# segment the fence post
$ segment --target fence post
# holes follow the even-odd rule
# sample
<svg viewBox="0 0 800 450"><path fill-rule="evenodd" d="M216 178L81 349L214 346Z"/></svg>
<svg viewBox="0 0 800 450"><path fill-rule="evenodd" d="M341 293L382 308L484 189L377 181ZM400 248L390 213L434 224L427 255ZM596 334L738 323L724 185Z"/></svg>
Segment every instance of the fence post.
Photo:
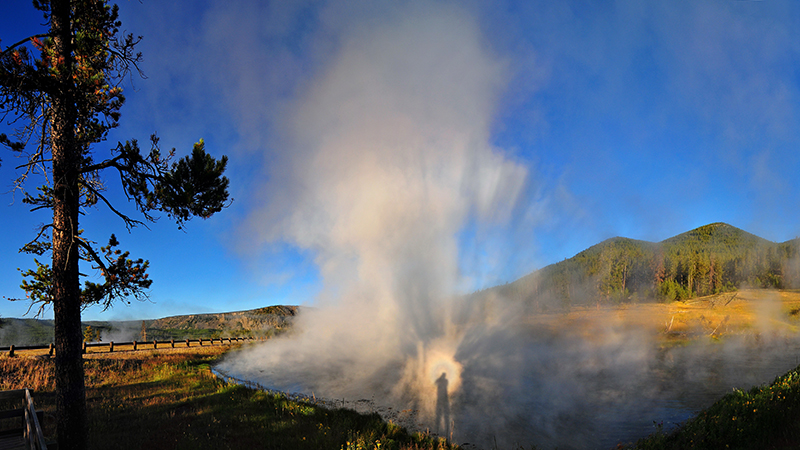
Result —
<svg viewBox="0 0 800 450"><path fill-rule="evenodd" d="M52 356L54 355L54 351L55 347L54 348L54 343L50 343L49 348L49 356L53 357Z"/></svg>
<svg viewBox="0 0 800 450"><path fill-rule="evenodd" d="M152 348L157 349L157 340L154 339L153 344L154 347Z"/></svg>
<svg viewBox="0 0 800 450"><path fill-rule="evenodd" d="M201 337L199 340L199 345L202 346L203 346L203 340Z"/></svg>
<svg viewBox="0 0 800 450"><path fill-rule="evenodd" d="M171 348L174 348L175 346L175 342L173 338L170 342L171 344Z"/></svg>
<svg viewBox="0 0 800 450"><path fill-rule="evenodd" d="M14 357L15 347L12 343L12 345L10 345L9 353L8 356L10 357Z"/></svg>
<svg viewBox="0 0 800 450"><path fill-rule="evenodd" d="M190 347L190 339L187 338L186 341L187 348Z"/></svg>
<svg viewBox="0 0 800 450"><path fill-rule="evenodd" d="M82 354L86 354L87 352L87 342L85 341L83 341L82 348Z"/></svg>
<svg viewBox="0 0 800 450"><path fill-rule="evenodd" d="M133 343L133 349L134 351L137 350L137 341L134 340Z"/></svg>
<svg viewBox="0 0 800 450"><path fill-rule="evenodd" d="M112 340L110 343L110 348L109 352L113 352L114 350L114 343Z"/></svg>

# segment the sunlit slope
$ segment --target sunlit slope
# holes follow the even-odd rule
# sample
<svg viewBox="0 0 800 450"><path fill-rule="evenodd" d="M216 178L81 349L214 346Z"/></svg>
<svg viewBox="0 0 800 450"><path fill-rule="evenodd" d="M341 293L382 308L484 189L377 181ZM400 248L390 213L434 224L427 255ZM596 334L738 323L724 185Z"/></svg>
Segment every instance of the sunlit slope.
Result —
<svg viewBox="0 0 800 450"><path fill-rule="evenodd" d="M612 307L582 306L572 307L569 312L561 311L527 315L527 323L534 325L537 330L549 329L556 334L564 332L573 333L577 330L590 339L609 330L636 330L652 335L664 341L704 338L715 339L733 335L746 335L756 338L768 338L793 334L800 330L800 291L744 289L733 293L726 293L703 297L681 302L645 302L632 305L625 304Z"/></svg>
<svg viewBox="0 0 800 450"><path fill-rule="evenodd" d="M272 306L253 310L226 313L200 314L173 316L150 321L147 326L155 330L165 330L169 329L178 330L202 329L215 330L232 330L253 331L272 328L284 328L290 326L292 320L298 310L298 306Z"/></svg>

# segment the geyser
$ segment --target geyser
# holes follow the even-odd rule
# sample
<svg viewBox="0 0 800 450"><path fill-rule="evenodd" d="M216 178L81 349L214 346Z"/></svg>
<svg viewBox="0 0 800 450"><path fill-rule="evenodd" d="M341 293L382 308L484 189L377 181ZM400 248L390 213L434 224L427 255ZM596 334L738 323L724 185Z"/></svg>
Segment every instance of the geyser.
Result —
<svg viewBox="0 0 800 450"><path fill-rule="evenodd" d="M460 270L459 234L466 226L481 230L507 221L526 185L527 170L490 144L490 130L496 102L506 81L506 67L488 48L473 17L457 6L410 3L353 27L342 39L335 54L294 105L286 140L291 148L263 190L269 201L250 219L251 232L266 241L285 241L312 252L324 283L315 308L300 315L294 335L246 352L226 362L225 370L283 389L297 388L320 396L379 399L419 410L424 420L435 419L442 374L446 379L448 396L457 395L461 385L462 364L457 356L469 324L477 319L458 301L457 290L468 277Z"/></svg>

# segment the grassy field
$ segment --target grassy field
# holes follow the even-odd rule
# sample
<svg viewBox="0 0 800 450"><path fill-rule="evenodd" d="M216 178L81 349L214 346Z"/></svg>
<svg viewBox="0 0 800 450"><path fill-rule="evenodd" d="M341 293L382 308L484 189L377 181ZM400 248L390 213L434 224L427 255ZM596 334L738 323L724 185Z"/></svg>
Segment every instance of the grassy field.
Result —
<svg viewBox="0 0 800 450"><path fill-rule="evenodd" d="M270 449L456 449L443 441L427 436L410 434L398 427L383 421L377 414L365 415L346 410L330 410L312 405L291 401L280 395L274 395L222 382L210 373L210 365L228 348L222 347L186 348L107 354L89 354L85 360L91 448L146 449L234 449L247 448ZM0 359L0 389L32 388L37 409L45 410L44 428L46 436L54 436L52 360L21 357L12 358L4 357Z"/></svg>

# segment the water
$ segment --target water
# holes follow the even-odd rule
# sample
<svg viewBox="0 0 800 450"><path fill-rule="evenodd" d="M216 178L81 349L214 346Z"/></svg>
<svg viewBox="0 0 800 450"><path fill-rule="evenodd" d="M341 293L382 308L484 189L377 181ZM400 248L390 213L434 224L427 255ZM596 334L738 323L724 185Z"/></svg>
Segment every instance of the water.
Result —
<svg viewBox="0 0 800 450"><path fill-rule="evenodd" d="M688 345L663 348L647 336L632 331L588 340L568 330L554 334L529 331L523 337L512 332L462 341L454 358L463 366L460 389L447 398L446 420L453 439L469 448L514 448L535 445L541 449L609 449L620 443L630 443L653 432L660 423L667 432L733 390L772 382L774 378L797 366L800 344L796 337L774 336L768 339L754 336L731 336L719 341L702 338ZM436 418L416 413L421 400L399 395L392 389L400 380L401 360L376 372L367 381L347 371L347 362L335 367L312 367L299 363L257 368L231 373L231 365L222 369L237 377L256 381L266 386L288 392L299 392L315 399L327 398L329 406L345 406L365 412L378 412L397 423L417 431L436 430ZM441 407L441 394L434 401Z"/></svg>
<svg viewBox="0 0 800 450"><path fill-rule="evenodd" d="M529 359L519 385L507 382L512 378L496 376L470 368L463 373L464 385L460 397L454 399L456 427L461 416L461 442L473 442L484 448L492 448L495 438L507 448L535 444L538 448L581 449L609 449L620 443L631 443L656 431L658 425L666 431L671 430L734 389L770 383L777 377L797 366L800 346L795 338L756 342L752 337L739 336L720 342L697 342L687 346L662 349L621 357L606 345L592 346L574 352L553 342L553 348L542 348L540 343L529 343L527 348ZM470 396L471 387L488 377L508 380L493 401L480 394ZM481 417L474 414L476 404L482 404L485 415Z"/></svg>

